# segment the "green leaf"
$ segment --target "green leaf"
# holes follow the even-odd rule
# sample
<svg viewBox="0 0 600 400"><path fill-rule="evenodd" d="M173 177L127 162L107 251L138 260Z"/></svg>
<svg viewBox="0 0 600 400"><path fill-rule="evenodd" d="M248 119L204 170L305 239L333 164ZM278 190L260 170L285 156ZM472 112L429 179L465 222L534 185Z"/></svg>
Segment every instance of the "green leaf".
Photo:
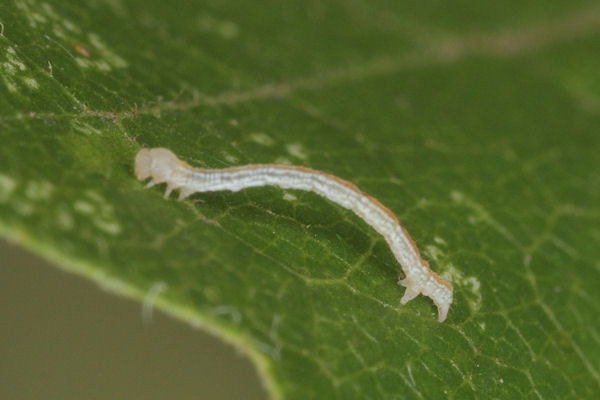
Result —
<svg viewBox="0 0 600 400"><path fill-rule="evenodd" d="M597 398L600 388L600 134L600 9L593 2L426 2L364 1L230 2L100 1L56 1L10 0L0 3L0 230L2 235L120 294L132 296L222 337L245 351L258 367L273 398ZM267 187L241 191L198 194L183 202L163 198L161 188L145 189L132 173L133 157L142 147L167 147L194 166L215 168L250 163L292 163L325 171L355 183L395 212L433 268L453 282L455 299L446 322L438 324L434 304L422 295L403 307L398 304L404 290L396 282L401 270L382 238L356 216L311 193Z"/></svg>

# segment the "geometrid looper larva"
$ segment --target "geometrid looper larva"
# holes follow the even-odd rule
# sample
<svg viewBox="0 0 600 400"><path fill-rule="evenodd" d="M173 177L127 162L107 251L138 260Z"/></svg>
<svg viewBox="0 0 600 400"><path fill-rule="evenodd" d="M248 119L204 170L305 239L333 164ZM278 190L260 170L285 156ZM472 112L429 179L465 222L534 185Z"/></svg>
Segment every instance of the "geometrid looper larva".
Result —
<svg viewBox="0 0 600 400"><path fill-rule="evenodd" d="M438 321L444 322L453 299L453 290L451 285L431 270L427 262L421 258L418 248L407 232L392 212L375 199L359 190L354 184L329 174L303 167L271 164L257 164L221 169L209 169L195 168L177 158L175 154L166 148L141 149L135 158L135 174L139 180L152 179L148 186L163 183L167 183L166 197L174 190L179 190L179 200L183 199L196 192L221 191L225 190L236 191L251 187L272 185L288 189L294 189L314 192L343 207L352 211L383 236L406 276L399 284L407 288L400 302L406 303L421 293L431 298L438 309Z"/></svg>

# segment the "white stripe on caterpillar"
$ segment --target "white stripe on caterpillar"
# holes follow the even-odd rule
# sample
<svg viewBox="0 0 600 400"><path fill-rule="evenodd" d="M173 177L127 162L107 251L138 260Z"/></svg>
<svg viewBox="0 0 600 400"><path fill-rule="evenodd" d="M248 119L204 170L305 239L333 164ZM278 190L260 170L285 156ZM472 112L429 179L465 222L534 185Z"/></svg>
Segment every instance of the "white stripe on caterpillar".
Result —
<svg viewBox="0 0 600 400"><path fill-rule="evenodd" d="M147 187L162 183L167 183L165 196L169 196L173 190L180 190L179 201L196 192L220 191L224 190L237 191L245 188L272 185L288 189L294 189L314 192L354 212L384 237L392 252L401 266L406 277L397 283L407 288L401 300L401 304L405 304L421 293L431 298L438 309L438 321L443 322L446 318L450 306L453 300L453 290L451 285L431 270L427 262L421 258L418 248L408 233L391 211L374 198L360 191L354 184L329 174L303 167L271 164L257 164L221 169L207 169L195 168L177 158L176 154L165 148L141 149L135 158L135 174L139 180L151 179Z"/></svg>

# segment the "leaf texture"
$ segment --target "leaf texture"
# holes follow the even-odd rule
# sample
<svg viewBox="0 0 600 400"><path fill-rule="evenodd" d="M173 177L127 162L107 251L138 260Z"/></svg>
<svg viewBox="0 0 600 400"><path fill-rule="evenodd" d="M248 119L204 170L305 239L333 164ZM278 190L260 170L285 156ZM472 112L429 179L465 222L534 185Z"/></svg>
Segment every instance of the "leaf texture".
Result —
<svg viewBox="0 0 600 400"><path fill-rule="evenodd" d="M600 8L593 2L517 2L440 4L436 2L356 1L165 2L161 1L60 1L7 0L0 5L0 234L111 290L143 300L149 292L160 309L213 332L243 349L256 363L273 398L411 398L592 399L600 394L600 135ZM435 306L422 295L403 307L398 304L404 290L396 284L401 271L382 238L356 216L311 193L271 188L198 194L183 202L163 198L160 188L145 189L132 173L133 158L140 148L165 146L194 166L216 168L253 163L287 163L322 170L353 182L394 211L416 242L424 258L454 285L455 298L446 323L437 323Z"/></svg>

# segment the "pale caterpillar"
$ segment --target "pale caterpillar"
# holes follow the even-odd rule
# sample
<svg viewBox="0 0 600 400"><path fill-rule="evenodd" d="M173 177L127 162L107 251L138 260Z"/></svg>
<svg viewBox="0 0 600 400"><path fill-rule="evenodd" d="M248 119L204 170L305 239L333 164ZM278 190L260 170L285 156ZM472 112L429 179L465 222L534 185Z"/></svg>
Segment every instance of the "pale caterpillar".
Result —
<svg viewBox="0 0 600 400"><path fill-rule="evenodd" d="M451 285L431 270L427 262L421 258L418 248L406 230L391 211L374 198L360 191L354 184L329 174L303 167L271 164L257 164L221 169L209 169L195 168L177 158L176 154L165 148L141 149L135 159L135 174L139 180L151 179L147 186L163 183L167 184L165 197L170 195L174 189L180 190L179 201L196 192L220 191L224 190L235 191L251 187L274 185L282 188L309 191L316 193L352 211L383 236L406 276L397 283L407 288L401 300L401 304L405 304L421 293L431 298L438 309L438 321L445 321L450 306L453 300L453 290Z"/></svg>

